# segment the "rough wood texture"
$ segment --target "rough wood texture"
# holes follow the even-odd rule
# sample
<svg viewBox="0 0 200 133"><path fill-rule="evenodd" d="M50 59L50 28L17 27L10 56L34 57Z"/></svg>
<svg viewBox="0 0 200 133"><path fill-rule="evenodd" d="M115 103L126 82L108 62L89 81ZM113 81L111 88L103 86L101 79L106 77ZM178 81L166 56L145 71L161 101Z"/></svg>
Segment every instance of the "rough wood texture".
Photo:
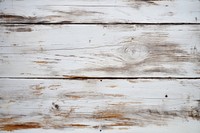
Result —
<svg viewBox="0 0 200 133"><path fill-rule="evenodd" d="M0 0L0 133L6 133L10 132L19 133L39 133L43 132L54 133L93 133L97 132L114 133L190 133L200 133L200 19L200 0L33 0Z"/></svg>
<svg viewBox="0 0 200 133"><path fill-rule="evenodd" d="M0 22L3 23L200 23L200 0L58 0L34 0L34 2L31 0L0 0Z"/></svg>
<svg viewBox="0 0 200 133"><path fill-rule="evenodd" d="M200 77L200 26L198 25L46 25L2 25L0 28L0 56L0 77L56 77L67 78L75 76L108 77Z"/></svg>
<svg viewBox="0 0 200 133"><path fill-rule="evenodd" d="M52 131L49 129L57 129L63 132L70 131L78 132L82 129L83 131L104 132L131 132L135 131L146 132L147 129L152 128L150 132L187 132L198 133L200 126L199 120L200 116L200 80L117 80L99 80L95 79L85 80L32 80L28 79L24 80L16 80L0 79L0 131L26 131L32 129L38 129L32 131Z"/></svg>

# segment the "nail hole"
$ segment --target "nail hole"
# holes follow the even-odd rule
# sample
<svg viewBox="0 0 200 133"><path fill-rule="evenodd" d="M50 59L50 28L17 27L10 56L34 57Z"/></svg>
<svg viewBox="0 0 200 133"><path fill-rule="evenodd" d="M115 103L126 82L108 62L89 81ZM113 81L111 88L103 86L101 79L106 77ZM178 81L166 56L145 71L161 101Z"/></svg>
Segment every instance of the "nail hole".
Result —
<svg viewBox="0 0 200 133"><path fill-rule="evenodd" d="M55 107L55 109L59 110L59 105L54 103L51 104Z"/></svg>
<svg viewBox="0 0 200 133"><path fill-rule="evenodd" d="M169 97L167 96L169 95L165 95L165 98Z"/></svg>

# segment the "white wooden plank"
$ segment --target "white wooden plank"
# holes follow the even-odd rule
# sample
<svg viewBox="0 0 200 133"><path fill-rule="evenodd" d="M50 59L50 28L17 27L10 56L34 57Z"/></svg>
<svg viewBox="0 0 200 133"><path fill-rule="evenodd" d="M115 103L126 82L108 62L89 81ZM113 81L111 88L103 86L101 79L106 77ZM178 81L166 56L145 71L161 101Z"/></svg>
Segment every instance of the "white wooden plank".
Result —
<svg viewBox="0 0 200 133"><path fill-rule="evenodd" d="M0 131L27 132L81 132L100 132L100 130L103 132L139 132L143 133L148 131L153 133L160 132L185 133L189 131L193 133L199 133L200 129L200 99L200 80L104 80L91 79L89 80L44 80L34 79L36 80L24 79L20 80L0 79Z"/></svg>
<svg viewBox="0 0 200 133"><path fill-rule="evenodd" d="M199 0L100 0L58 0L34 0L34 2L31 0L0 0L0 22L3 23L58 23L200 23L200 4Z"/></svg>
<svg viewBox="0 0 200 133"><path fill-rule="evenodd" d="M44 25L2 25L0 28L0 77L62 77L78 76L97 77L177 77L199 77L200 73L200 26L198 25Z"/></svg>

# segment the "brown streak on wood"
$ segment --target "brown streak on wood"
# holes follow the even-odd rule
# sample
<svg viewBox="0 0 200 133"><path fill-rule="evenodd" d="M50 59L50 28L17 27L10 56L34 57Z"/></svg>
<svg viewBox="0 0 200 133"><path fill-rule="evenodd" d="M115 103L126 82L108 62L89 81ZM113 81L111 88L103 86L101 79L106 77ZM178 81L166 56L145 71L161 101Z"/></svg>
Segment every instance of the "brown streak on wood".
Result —
<svg viewBox="0 0 200 133"><path fill-rule="evenodd" d="M124 97L124 95L120 94L103 94L106 96L119 97Z"/></svg>
<svg viewBox="0 0 200 133"><path fill-rule="evenodd" d="M107 86L111 88L116 88L118 86L114 85L110 85L112 86Z"/></svg>
<svg viewBox="0 0 200 133"><path fill-rule="evenodd" d="M11 117L9 118L0 118L0 123L5 123L14 121L16 118Z"/></svg>
<svg viewBox="0 0 200 133"><path fill-rule="evenodd" d="M40 64L48 64L50 62L46 61L34 61L35 63Z"/></svg>
<svg viewBox="0 0 200 133"><path fill-rule="evenodd" d="M64 93L60 96L63 97L64 97L72 99L78 99L83 98L92 99L107 98L115 97L116 98L121 97L125 97L125 95L119 94L107 94L95 92L70 92L66 93L62 92Z"/></svg>
<svg viewBox="0 0 200 133"><path fill-rule="evenodd" d="M26 123L22 123L10 124L6 124L1 126L3 127L0 127L1 130L6 131L12 131L16 130L29 129L37 128L41 128L41 125L39 123L33 122L27 122Z"/></svg>
<svg viewBox="0 0 200 133"><path fill-rule="evenodd" d="M32 21L36 20L36 17L26 17L17 15L13 15L9 14L0 13L0 19L5 19L7 21L22 21L27 20Z"/></svg>
<svg viewBox="0 0 200 133"><path fill-rule="evenodd" d="M79 10L75 10L67 12L65 11L61 11L55 10L52 12L55 12L61 14L63 15L61 16L65 15L74 16L89 16L97 14L104 14L101 12L91 11Z"/></svg>
<svg viewBox="0 0 200 133"><path fill-rule="evenodd" d="M16 32L31 32L33 30L30 28L11 28L13 29L10 28L6 30L9 30L7 31Z"/></svg>
<svg viewBox="0 0 200 133"><path fill-rule="evenodd" d="M63 75L64 78L69 79L74 79L87 80L89 78L86 76L79 76L67 75Z"/></svg>
<svg viewBox="0 0 200 133"><path fill-rule="evenodd" d="M109 110L102 110L104 111L99 111L94 114L93 118L98 119L122 119L123 118L123 114L117 111Z"/></svg>
<svg viewBox="0 0 200 133"><path fill-rule="evenodd" d="M66 95L68 94L64 95L68 98L73 99L78 99L83 98L81 96L73 95Z"/></svg>
<svg viewBox="0 0 200 133"><path fill-rule="evenodd" d="M64 126L70 127L74 127L83 128L88 127L90 125L80 124L65 124Z"/></svg>

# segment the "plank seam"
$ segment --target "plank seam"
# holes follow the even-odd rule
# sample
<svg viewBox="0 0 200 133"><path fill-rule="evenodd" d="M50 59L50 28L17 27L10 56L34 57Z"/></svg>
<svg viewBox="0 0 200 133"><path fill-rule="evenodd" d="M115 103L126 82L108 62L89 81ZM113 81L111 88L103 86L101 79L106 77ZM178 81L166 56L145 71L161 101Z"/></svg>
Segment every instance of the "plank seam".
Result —
<svg viewBox="0 0 200 133"><path fill-rule="evenodd" d="M65 76L63 77L0 77L0 79L47 79L62 80L68 80L72 79L73 81L73 79L80 80L95 79L100 79L98 80L105 79L186 79L188 80L192 79L192 80L196 79L200 79L200 77L93 77L77 76Z"/></svg>
<svg viewBox="0 0 200 133"><path fill-rule="evenodd" d="M200 23L133 23L135 22L131 23L123 23L119 22L107 23L77 23L69 22L71 23L65 22L61 22L49 23L45 23L41 22L40 24L40 22L36 23L22 23L24 22L20 23L9 23L5 22L7 23L0 23L0 25L23 25L23 24L30 25L200 25Z"/></svg>

